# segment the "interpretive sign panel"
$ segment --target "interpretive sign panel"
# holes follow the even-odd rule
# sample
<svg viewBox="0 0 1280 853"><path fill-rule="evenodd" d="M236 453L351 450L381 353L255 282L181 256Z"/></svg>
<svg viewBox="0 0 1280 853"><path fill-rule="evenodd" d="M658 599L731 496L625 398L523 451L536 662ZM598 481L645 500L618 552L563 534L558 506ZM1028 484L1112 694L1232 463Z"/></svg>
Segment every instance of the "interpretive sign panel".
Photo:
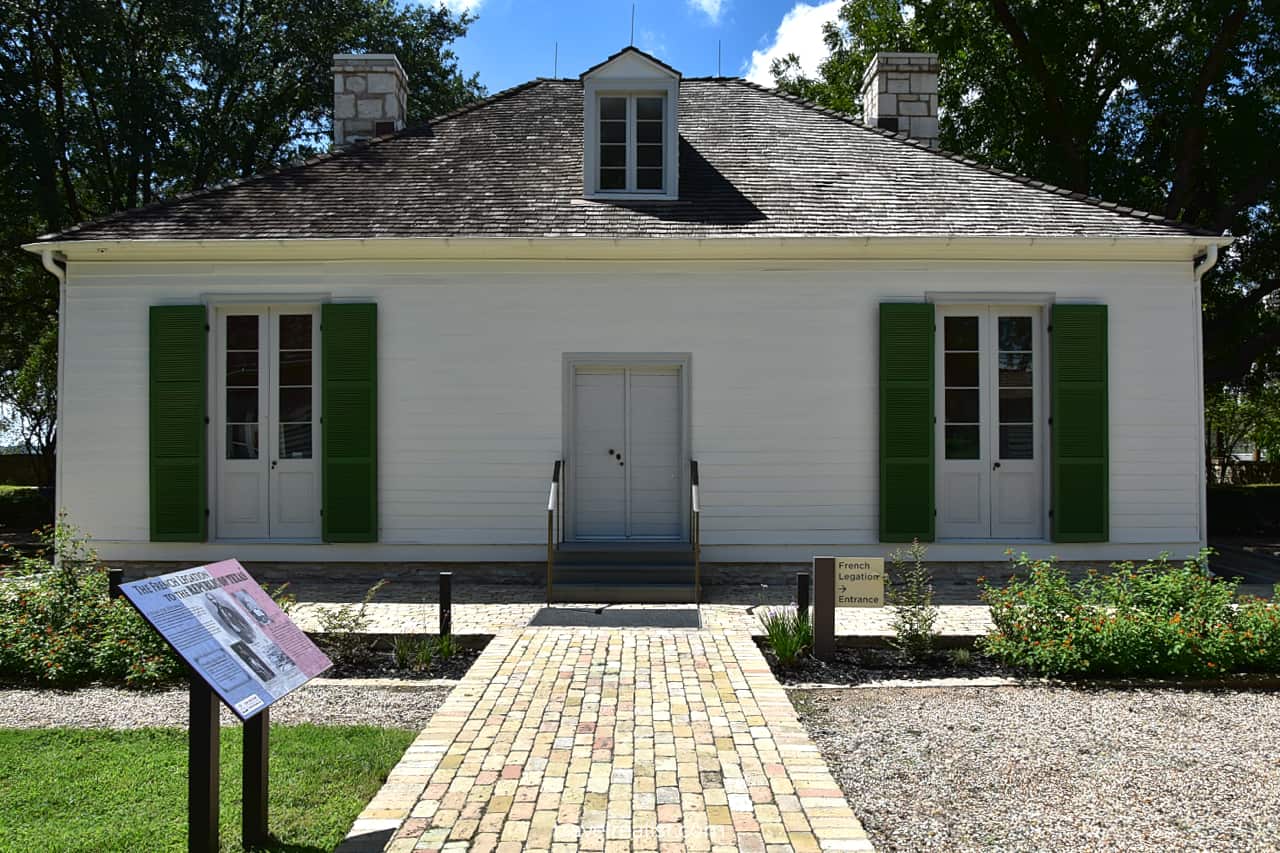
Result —
<svg viewBox="0 0 1280 853"><path fill-rule="evenodd" d="M248 719L333 665L329 658L286 616L237 560L228 560L123 584L120 588L144 617L242 720Z"/></svg>
<svg viewBox="0 0 1280 853"><path fill-rule="evenodd" d="M884 596L885 574L883 558L847 558L836 557L835 562L835 590L837 607L884 607Z"/></svg>

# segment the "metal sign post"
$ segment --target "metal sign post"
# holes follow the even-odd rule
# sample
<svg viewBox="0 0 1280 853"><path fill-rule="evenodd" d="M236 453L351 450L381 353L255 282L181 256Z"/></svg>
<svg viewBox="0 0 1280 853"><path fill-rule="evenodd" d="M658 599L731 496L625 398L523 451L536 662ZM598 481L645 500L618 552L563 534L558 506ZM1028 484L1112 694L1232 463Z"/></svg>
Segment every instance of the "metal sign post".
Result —
<svg viewBox="0 0 1280 853"><path fill-rule="evenodd" d="M188 853L219 853L219 754L220 744L219 697L195 671L190 673L188 827Z"/></svg>
<svg viewBox="0 0 1280 853"><path fill-rule="evenodd" d="M245 722L243 728L242 793L242 844L247 848L262 846L268 841L269 730L270 709L266 708Z"/></svg>
<svg viewBox="0 0 1280 853"><path fill-rule="evenodd" d="M833 657L835 649L835 558L827 556L813 558L813 616L814 656L821 660L827 660Z"/></svg>

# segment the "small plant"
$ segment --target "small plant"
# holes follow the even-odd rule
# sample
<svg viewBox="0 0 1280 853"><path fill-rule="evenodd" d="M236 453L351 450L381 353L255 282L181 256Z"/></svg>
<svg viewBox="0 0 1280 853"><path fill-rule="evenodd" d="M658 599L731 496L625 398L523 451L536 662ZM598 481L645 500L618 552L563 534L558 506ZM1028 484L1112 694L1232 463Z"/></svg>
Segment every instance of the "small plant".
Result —
<svg viewBox="0 0 1280 853"><path fill-rule="evenodd" d="M435 658L436 652L435 644L431 638L417 635L402 635L395 638L393 646L393 651L396 668L400 670L424 671L429 669Z"/></svg>
<svg viewBox="0 0 1280 853"><path fill-rule="evenodd" d="M297 603L297 599L295 595L289 591L289 582L284 582L276 586L263 585L263 589L285 615L291 615Z"/></svg>
<svg viewBox="0 0 1280 853"><path fill-rule="evenodd" d="M449 660L458 654L461 650L459 643L452 634L444 634L436 638L433 651L436 657L443 661Z"/></svg>
<svg viewBox="0 0 1280 853"><path fill-rule="evenodd" d="M973 662L973 653L969 648L952 648L947 655L950 662L955 668L968 668L972 666Z"/></svg>
<svg viewBox="0 0 1280 853"><path fill-rule="evenodd" d="M910 660L919 661L932 655L936 634L934 627L939 611L933 603L932 574L924 562L928 547L914 539L905 552L899 549L889 555L891 567L886 592L892 615L891 625L895 637L889 642Z"/></svg>
<svg viewBox="0 0 1280 853"><path fill-rule="evenodd" d="M809 653L813 644L813 629L808 614L800 612L791 606L782 608L771 608L761 613L760 618L769 645L781 666L788 668L794 666L799 659Z"/></svg>
<svg viewBox="0 0 1280 853"><path fill-rule="evenodd" d="M379 591L388 583L383 579L372 585L359 604L344 604L321 608L316 615L320 630L319 644L337 667L359 666L368 662L373 656L373 644L367 632L369 622L368 607Z"/></svg>

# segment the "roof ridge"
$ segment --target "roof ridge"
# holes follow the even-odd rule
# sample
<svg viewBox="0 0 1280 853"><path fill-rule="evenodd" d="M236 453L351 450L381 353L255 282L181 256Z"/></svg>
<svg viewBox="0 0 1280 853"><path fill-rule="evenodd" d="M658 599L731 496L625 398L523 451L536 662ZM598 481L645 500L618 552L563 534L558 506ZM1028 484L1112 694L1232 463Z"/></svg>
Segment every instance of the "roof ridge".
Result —
<svg viewBox="0 0 1280 853"><path fill-rule="evenodd" d="M1020 184L1085 203L1118 215L1164 225L1197 236L1224 236L1208 229L1192 225L1154 213L1126 206L1084 193L1033 179L1029 177L1004 170L945 149L931 147L901 132L895 132L867 125L847 112L826 107L812 100L742 78L730 78L745 86L793 103L803 108L820 113L871 133Z"/></svg>
<svg viewBox="0 0 1280 853"><path fill-rule="evenodd" d="M184 191L132 208L115 211L102 217L83 221L57 232L50 232L36 237L35 242L46 242L90 227L122 220L146 211L151 211L195 198L201 198L264 179L302 170L322 162L362 153L372 147L457 118L545 82L546 78L538 77L469 103L450 111L391 133L373 137L353 144L345 148L320 153L304 159L296 159L282 166L269 168L254 174L217 183L195 190Z"/></svg>

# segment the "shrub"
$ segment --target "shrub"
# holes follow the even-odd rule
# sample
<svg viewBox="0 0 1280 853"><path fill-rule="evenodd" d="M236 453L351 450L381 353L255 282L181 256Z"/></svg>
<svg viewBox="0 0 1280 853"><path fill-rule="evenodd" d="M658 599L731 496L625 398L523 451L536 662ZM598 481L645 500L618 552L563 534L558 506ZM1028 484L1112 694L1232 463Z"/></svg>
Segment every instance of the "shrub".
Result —
<svg viewBox="0 0 1280 853"><path fill-rule="evenodd" d="M1236 600L1237 582L1211 579L1205 571L1208 551L1177 566L1164 556L1141 565L1117 563L1107 572L1090 571L1086 578L1073 583L1053 561L1034 561L1023 555L1015 560L1015 568L1026 577L1016 577L1000 588L983 585L983 599L990 606L994 630L981 640L983 650L1006 664L1047 676L1130 676L1207 677L1242 671L1280 671L1280 605L1255 598Z"/></svg>
<svg viewBox="0 0 1280 853"><path fill-rule="evenodd" d="M782 667L793 667L798 659L808 654L813 644L813 630L808 614L791 607L771 608L763 612L760 617L766 636L766 640Z"/></svg>
<svg viewBox="0 0 1280 853"><path fill-rule="evenodd" d="M933 629L939 612L933 601L932 574L924 562L928 547L914 539L907 551L896 550L889 555L891 565L886 593L892 614L891 626L895 637L890 641L895 648L912 660L920 660L932 655L936 633Z"/></svg>
<svg viewBox="0 0 1280 853"><path fill-rule="evenodd" d="M57 523L38 532L42 547L31 557L9 551L12 566L0 581L0 677L45 685L71 686L97 680L120 682L130 686L148 686L180 678L185 670L179 659L125 599L108 600L108 577L85 537L60 517Z"/></svg>
<svg viewBox="0 0 1280 853"><path fill-rule="evenodd" d="M373 642L367 632L369 623L368 606L388 581L383 579L372 585L359 604L346 604L324 607L318 610L317 619L321 633L316 639L318 644L338 668L364 665L369 662L374 652Z"/></svg>

